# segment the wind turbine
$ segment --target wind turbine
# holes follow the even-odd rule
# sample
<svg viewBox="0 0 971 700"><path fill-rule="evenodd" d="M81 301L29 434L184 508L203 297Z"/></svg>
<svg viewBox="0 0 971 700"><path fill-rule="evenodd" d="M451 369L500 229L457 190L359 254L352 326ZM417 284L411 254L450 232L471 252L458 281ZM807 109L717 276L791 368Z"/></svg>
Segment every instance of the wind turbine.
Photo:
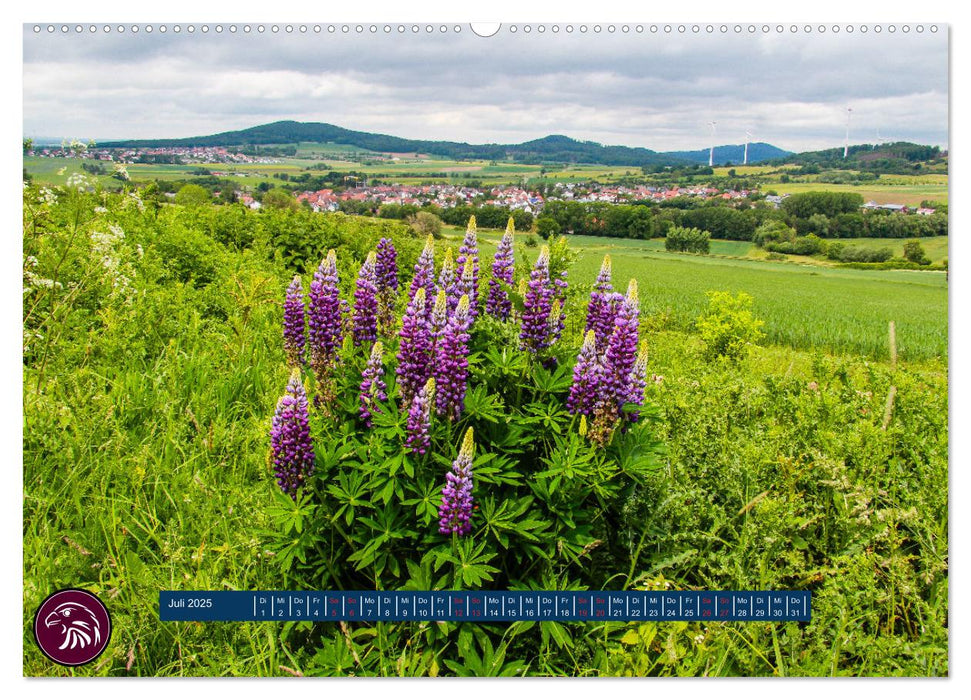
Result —
<svg viewBox="0 0 971 700"><path fill-rule="evenodd" d="M713 157L715 145L715 131L716 121L710 121L709 126L711 127L712 135L712 139L709 156L709 167L713 167Z"/></svg>
<svg viewBox="0 0 971 700"><path fill-rule="evenodd" d="M846 130L845 142L844 147L843 159L846 159L848 155L849 138L850 120L852 108L847 107Z"/></svg>
<svg viewBox="0 0 971 700"><path fill-rule="evenodd" d="M747 165L749 143L752 136L751 132L747 130L745 133L746 137L746 141L744 151L743 161L743 165Z"/></svg>

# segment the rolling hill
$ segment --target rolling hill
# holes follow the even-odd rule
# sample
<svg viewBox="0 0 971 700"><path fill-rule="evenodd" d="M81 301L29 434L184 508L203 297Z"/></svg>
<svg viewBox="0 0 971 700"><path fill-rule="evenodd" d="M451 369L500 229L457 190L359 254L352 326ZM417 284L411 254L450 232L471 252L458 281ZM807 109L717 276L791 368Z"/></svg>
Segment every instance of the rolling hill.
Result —
<svg viewBox="0 0 971 700"><path fill-rule="evenodd" d="M104 147L133 148L280 145L308 142L341 144L378 152L407 153L417 152L457 159L513 160L526 163L582 163L636 167L656 165L682 165L692 163L707 163L709 150L669 152L663 153L640 147L607 146L591 141L581 141L562 135L552 135L519 144L470 144L461 142L416 140L381 134L349 130L331 124L288 121L281 121L245 129L189 138L116 141L100 144ZM789 153L768 144L750 144L749 163L783 157ZM715 149L716 163L741 163L743 146L720 146Z"/></svg>

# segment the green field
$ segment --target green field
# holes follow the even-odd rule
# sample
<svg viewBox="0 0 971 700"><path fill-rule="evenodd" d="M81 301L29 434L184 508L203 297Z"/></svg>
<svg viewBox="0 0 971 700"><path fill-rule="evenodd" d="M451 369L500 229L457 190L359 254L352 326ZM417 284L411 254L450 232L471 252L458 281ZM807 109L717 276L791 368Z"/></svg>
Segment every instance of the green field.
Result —
<svg viewBox="0 0 971 700"><path fill-rule="evenodd" d="M915 360L946 357L948 342L948 299L945 273L902 270L860 270L790 262L772 262L663 252L661 242L576 236L568 236L569 243L580 252L570 280L583 286L594 283L604 255L611 254L615 287L625 287L631 276L639 279L642 305L647 313L664 317L671 328L688 329L706 305L705 292L712 290L744 291L754 297L756 314L766 320L765 331L769 342L801 348L886 358L888 322L895 321L900 355ZM727 255L745 255L751 244L740 242L712 241L712 251ZM935 257L946 251L946 240L924 239L925 249ZM902 247L902 241L859 239L865 245ZM499 233L484 233L482 237L492 254ZM533 260L539 249L519 247Z"/></svg>
<svg viewBox="0 0 971 700"><path fill-rule="evenodd" d="M763 184L763 190L772 190L781 195L815 191L856 192L860 194L866 202L872 200L880 204L896 203L911 206L918 205L925 200L948 202L948 194L947 175L944 182L929 180L925 182L915 183L896 181L886 185L872 182L857 184L838 184L815 182L792 182L788 183L774 182ZM923 176L928 179L933 176Z"/></svg>
<svg viewBox="0 0 971 700"><path fill-rule="evenodd" d="M502 161L466 160L461 161L435 157L417 159L405 157L397 161L387 160L365 152L332 148L333 144L301 144L297 151L298 157L280 157L278 163L258 164L232 164L226 163L177 165L155 164L130 164L126 168L134 181L184 179L191 176L190 171L200 168L226 173L243 187L252 188L262 180L271 180L274 173L300 174L315 165L325 165L333 171L363 173L370 178L400 182L404 184L422 182L458 183L476 179L484 185L520 184L525 180L540 178L564 182L594 180L607 181L633 174L640 174L639 168L577 164L561 169L549 170L542 166ZM81 172L81 160L30 156L24 158L24 169L41 184L64 185L72 173ZM116 188L120 182L108 176L95 176L85 173L89 180Z"/></svg>

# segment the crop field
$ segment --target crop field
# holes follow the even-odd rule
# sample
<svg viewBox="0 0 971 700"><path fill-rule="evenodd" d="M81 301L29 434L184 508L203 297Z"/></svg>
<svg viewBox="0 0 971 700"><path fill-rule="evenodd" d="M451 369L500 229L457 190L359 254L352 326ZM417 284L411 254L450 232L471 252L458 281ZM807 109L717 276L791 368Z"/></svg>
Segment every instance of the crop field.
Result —
<svg viewBox="0 0 971 700"><path fill-rule="evenodd" d="M132 180L173 180L190 178L192 171L200 168L223 173L244 187L252 188L262 180L273 181L273 173L300 174L312 166L324 165L337 172L355 172L383 180L399 178L405 183L419 181L454 183L474 179L486 185L520 184L525 180L543 179L566 182L593 180L607 181L640 172L638 168L578 164L563 169L499 161L456 160L434 157L416 159L406 157L393 161L380 154L337 148L330 144L301 144L297 151L298 157L274 157L275 163L243 164L218 163L178 165L156 164L131 164L126 166ZM41 184L64 185L72 173L83 172L80 160L65 158L47 158L29 156L24 158L24 169ZM90 181L116 187L119 183L109 173L103 176L86 175ZM111 163L103 163L111 171Z"/></svg>
<svg viewBox="0 0 971 700"><path fill-rule="evenodd" d="M253 188L262 180L279 182L272 177L274 173L287 173L293 175L301 173L311 161L285 160L277 163L232 164L228 163L179 165L165 164L145 164L135 163L126 166L130 179L137 181L191 179L193 171L200 168L225 174L219 176L233 180L243 187ZM116 189L121 183L111 176L113 164L100 162L109 172L105 175L97 175L86 172L82 169L80 159L44 158L34 156L24 158L24 169L41 184L64 186L72 174L83 174L89 182Z"/></svg>
<svg viewBox="0 0 971 700"><path fill-rule="evenodd" d="M779 194L794 194L812 191L854 192L862 195L865 201L874 201L879 204L893 203L915 206L926 200L948 202L948 194L947 175L943 181L924 181L918 184L897 182L884 185L879 181L857 184L836 184L811 181L786 183L776 182L765 183L762 189L775 191ZM924 175L922 179L932 177Z"/></svg>
<svg viewBox="0 0 971 700"><path fill-rule="evenodd" d="M948 300L945 273L902 270L862 270L833 268L820 265L724 258L664 252L662 242L580 236L568 236L570 244L579 254L570 278L578 284L589 285L595 281L604 254L611 254L615 279L625 280L635 276L640 280L643 304L648 313L657 315L674 328L687 329L705 307L707 290L745 291L754 297L757 314L766 320L765 332L771 342L808 350L817 349L879 358L887 356L887 330L890 320L896 324L900 355L916 360L946 357L948 341ZM745 256L753 246L746 242L712 241L713 254ZM946 240L925 239L921 242L934 260L946 247ZM858 239L865 246L902 248L903 242L874 239ZM539 248L522 248L533 259ZM482 237L492 245L497 234Z"/></svg>
<svg viewBox="0 0 971 700"><path fill-rule="evenodd" d="M506 318L482 298L471 321L468 295L437 293L445 247L479 256L479 294L484 297L501 232L449 229L431 245L402 222L268 207L256 213L238 205L149 206L136 196L33 187L23 192L23 674L29 676L948 676L949 664L947 285L945 275L926 271L872 271L665 253L657 243L575 236L551 244L541 263L542 241L517 233L506 287L514 313ZM158 622L159 590L811 590L811 622L362 623ZM96 662L72 669L52 664L32 642L32 612L53 589L86 587L104 600L112 615L112 641ZM640 291L619 304L609 336L584 335L590 289L606 252L612 256L612 289L623 292L636 277ZM428 288L446 311L445 327L434 343L422 315ZM341 318L341 301L351 304L354 318L327 325L320 318ZM595 365L613 369L621 384L602 383ZM559 294L565 299L563 326L551 315ZM329 346L319 339L322 327L344 334ZM725 244L721 255L744 254L743 244ZM552 284L567 270L568 290ZM397 269L397 291L385 273Z"/></svg>

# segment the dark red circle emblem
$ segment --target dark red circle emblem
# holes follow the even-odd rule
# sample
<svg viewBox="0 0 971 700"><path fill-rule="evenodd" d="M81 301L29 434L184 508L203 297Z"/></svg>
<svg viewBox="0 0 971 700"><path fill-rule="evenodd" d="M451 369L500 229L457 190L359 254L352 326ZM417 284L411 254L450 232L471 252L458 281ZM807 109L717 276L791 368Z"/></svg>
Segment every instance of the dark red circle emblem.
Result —
<svg viewBox="0 0 971 700"><path fill-rule="evenodd" d="M40 649L51 660L64 666L78 666L86 664L97 658L106 648L111 636L111 620L107 609L100 599L90 592L79 589L65 589L56 592L47 597L38 608L34 620L34 635Z"/></svg>

